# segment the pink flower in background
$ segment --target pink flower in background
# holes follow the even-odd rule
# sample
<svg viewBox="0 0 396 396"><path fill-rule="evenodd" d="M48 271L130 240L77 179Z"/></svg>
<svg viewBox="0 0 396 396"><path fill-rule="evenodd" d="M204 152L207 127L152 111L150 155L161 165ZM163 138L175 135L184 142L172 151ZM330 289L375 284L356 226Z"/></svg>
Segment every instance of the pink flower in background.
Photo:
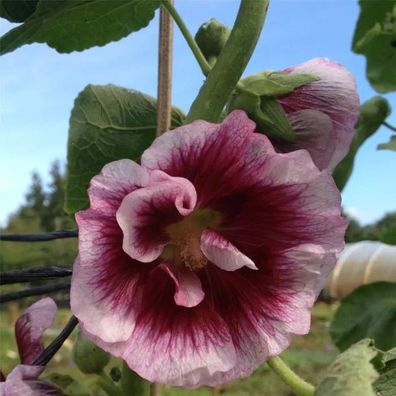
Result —
<svg viewBox="0 0 396 396"><path fill-rule="evenodd" d="M289 152L301 148L308 150L319 169L328 169L332 171L348 152L355 133L354 127L357 121L359 112L359 100L353 75L339 63L333 62L325 58L316 58L297 66L286 69L285 73L308 74L316 75L320 80L300 87L290 94L279 98L278 99L287 114L292 126L298 137L297 144L284 143L275 145L283 152Z"/></svg>
<svg viewBox="0 0 396 396"><path fill-rule="evenodd" d="M71 306L85 335L105 350L124 359L131 369L150 381L179 386L215 385L248 375L270 356L278 354L288 347L292 334L306 334L310 327L310 311L324 280L335 263L337 254L342 250L346 222L340 215L340 195L328 173L319 171L305 150L282 154L276 153L266 136L254 132L255 124L241 111L234 111L220 124L197 121L166 133L155 140L142 156L141 165L129 160L115 161L105 166L100 174L92 179L89 191L91 208L75 215L79 226L79 256L74 265L71 293Z"/></svg>
<svg viewBox="0 0 396 396"><path fill-rule="evenodd" d="M40 300L29 307L18 319L15 326L15 335L21 361L21 364L17 365L6 378L0 371L0 394L3 396L57 396L63 395L61 391L50 383L38 379L45 368L44 366L39 366L32 364L44 349L42 339L44 331L52 325L55 317L57 308L55 303L51 298L47 297Z"/></svg>

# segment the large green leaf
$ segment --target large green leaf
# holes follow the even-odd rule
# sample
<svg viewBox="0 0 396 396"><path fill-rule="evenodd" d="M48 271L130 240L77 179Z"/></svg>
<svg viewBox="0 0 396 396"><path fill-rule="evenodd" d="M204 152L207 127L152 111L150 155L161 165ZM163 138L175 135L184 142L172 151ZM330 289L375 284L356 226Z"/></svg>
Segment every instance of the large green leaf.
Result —
<svg viewBox="0 0 396 396"><path fill-rule="evenodd" d="M60 52L82 51L93 46L102 46L112 41L118 40L146 26L154 16L154 11L161 4L159 0L51 0L40 0L34 13L20 26L13 29L0 38L0 54L5 54L25 44L30 44L35 42L46 43Z"/></svg>
<svg viewBox="0 0 396 396"><path fill-rule="evenodd" d="M344 188L348 180L352 173L354 164L355 157L360 147L371 135L375 133L391 112L391 108L387 100L381 96L375 96L362 104L360 108L359 118L356 127L356 133L348 154L337 166L333 173L333 177L340 191Z"/></svg>
<svg viewBox="0 0 396 396"><path fill-rule="evenodd" d="M384 353L382 360L384 367L380 369L380 376L373 385L376 391L378 396L396 396L396 348L393 349Z"/></svg>
<svg viewBox="0 0 396 396"><path fill-rule="evenodd" d="M366 69L367 77L374 88L379 92L388 92L396 90L396 0L360 0L361 11L353 39L353 50L358 53L365 55L367 59L367 65Z"/></svg>
<svg viewBox="0 0 396 396"><path fill-rule="evenodd" d="M338 356L334 362L329 367L325 376L315 390L315 396L376 396L372 383L380 376L375 368L373 362L381 352L374 347L373 340L365 339L353 345L347 350Z"/></svg>
<svg viewBox="0 0 396 396"><path fill-rule="evenodd" d="M386 350L396 346L396 283L380 282L362 286L343 299L334 317L330 327L330 334L334 343L337 345L340 350L344 350L361 339L368 337L374 339L377 346L382 349Z"/></svg>
<svg viewBox="0 0 396 396"><path fill-rule="evenodd" d="M22 22L26 20L29 16L33 14L37 6L38 0L0 0L0 17L4 18L12 22Z"/></svg>
<svg viewBox="0 0 396 396"><path fill-rule="evenodd" d="M98 174L105 164L118 159L128 158L137 161L145 149L151 144L155 137L156 125L156 99L136 91L110 85L102 86L89 85L77 97L71 114L68 147L67 181L65 210L70 214L84 208L88 205L86 190L90 180L94 175ZM172 127L181 125L184 117L183 113L177 109L172 110Z"/></svg>

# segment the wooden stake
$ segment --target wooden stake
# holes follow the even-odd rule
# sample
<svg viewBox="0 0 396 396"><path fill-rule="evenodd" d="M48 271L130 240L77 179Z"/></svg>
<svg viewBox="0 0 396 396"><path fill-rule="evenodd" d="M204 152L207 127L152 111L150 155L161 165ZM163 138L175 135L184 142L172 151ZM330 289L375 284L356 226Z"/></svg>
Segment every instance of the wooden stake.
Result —
<svg viewBox="0 0 396 396"><path fill-rule="evenodd" d="M158 91L157 114L157 136L170 129L171 124L172 90L172 65L173 43L173 23L172 18L165 8L161 5L160 12L159 41L158 76ZM173 4L173 0L169 2Z"/></svg>
<svg viewBox="0 0 396 396"><path fill-rule="evenodd" d="M161 5L160 12L159 41L158 76L157 127L156 134L158 136L170 129L171 125L172 92L172 65L173 43L173 23L172 18L165 8ZM160 396L161 393L159 384L152 383L150 387L150 396ZM173 4L173 0L169 2Z"/></svg>

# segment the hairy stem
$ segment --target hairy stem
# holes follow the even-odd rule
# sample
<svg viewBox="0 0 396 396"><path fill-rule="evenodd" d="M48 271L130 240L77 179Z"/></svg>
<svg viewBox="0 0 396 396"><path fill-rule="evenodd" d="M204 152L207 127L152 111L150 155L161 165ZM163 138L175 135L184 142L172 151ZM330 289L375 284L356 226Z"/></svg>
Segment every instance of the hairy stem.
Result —
<svg viewBox="0 0 396 396"><path fill-rule="evenodd" d="M314 386L304 380L288 367L284 361L278 356L275 356L268 359L267 363L282 380L286 384L299 396L314 396Z"/></svg>
<svg viewBox="0 0 396 396"><path fill-rule="evenodd" d="M267 11L269 0L242 0L236 21L229 37L213 68L209 74L197 97L191 107L186 119L186 124L197 119L203 119L208 121L217 122L231 94L243 72L250 58L255 47L263 26Z"/></svg>
<svg viewBox="0 0 396 396"><path fill-rule="evenodd" d="M73 238L78 236L78 230L61 230L63 231L58 231L39 233L15 234L6 234L0 235L0 241L24 242L37 242L48 241L58 239L69 238Z"/></svg>
<svg viewBox="0 0 396 396"><path fill-rule="evenodd" d="M198 45L194 39L175 8L171 2L167 0L162 0L162 4L168 11L177 25L182 34L194 55L202 71L205 76L209 74L211 68L206 59L202 53Z"/></svg>

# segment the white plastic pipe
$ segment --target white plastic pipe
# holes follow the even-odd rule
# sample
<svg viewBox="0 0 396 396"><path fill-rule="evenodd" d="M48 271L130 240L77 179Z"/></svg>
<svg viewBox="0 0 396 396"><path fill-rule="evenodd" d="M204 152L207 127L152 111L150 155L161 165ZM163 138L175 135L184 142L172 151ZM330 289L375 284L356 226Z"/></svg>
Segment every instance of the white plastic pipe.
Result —
<svg viewBox="0 0 396 396"><path fill-rule="evenodd" d="M334 269L330 275L325 286L325 291L331 298L338 299L342 298L352 292L353 290L362 285L379 281L396 282L396 247L379 242L373 241L362 241L357 243L347 244L338 261Z"/></svg>

